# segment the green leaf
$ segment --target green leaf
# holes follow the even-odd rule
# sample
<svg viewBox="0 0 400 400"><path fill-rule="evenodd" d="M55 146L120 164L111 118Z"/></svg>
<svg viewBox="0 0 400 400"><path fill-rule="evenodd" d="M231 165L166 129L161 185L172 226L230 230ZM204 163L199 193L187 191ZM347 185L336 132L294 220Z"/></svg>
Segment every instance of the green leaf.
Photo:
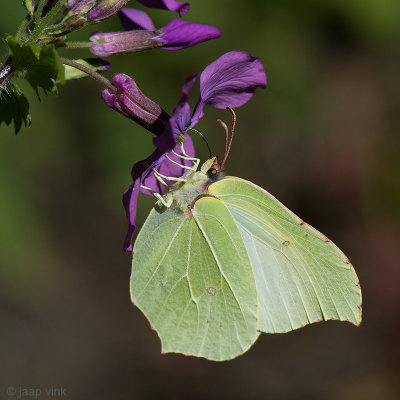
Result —
<svg viewBox="0 0 400 400"><path fill-rule="evenodd" d="M79 59L73 60L76 62L96 72L100 72L108 70L109 64L101 59L97 58L88 58L86 59ZM83 78L88 76L87 74L78 69L68 65L65 65L65 79L66 81L70 80Z"/></svg>
<svg viewBox="0 0 400 400"><path fill-rule="evenodd" d="M12 121L14 124L15 134L18 134L23 122L25 126L29 126L31 122L31 117L29 111L29 105L28 101L24 95L19 88L14 85L7 89L7 91L3 91L2 96L0 100L0 124L4 122L6 125L10 125Z"/></svg>
<svg viewBox="0 0 400 400"><path fill-rule="evenodd" d="M20 42L11 36L8 36L7 42L12 52L13 66L14 70L22 72L24 79L25 77L38 94L38 88L42 88L45 92L51 92L57 95L57 89L56 82L65 83L64 72L64 68L53 45L48 45L40 46L36 44L26 43Z"/></svg>

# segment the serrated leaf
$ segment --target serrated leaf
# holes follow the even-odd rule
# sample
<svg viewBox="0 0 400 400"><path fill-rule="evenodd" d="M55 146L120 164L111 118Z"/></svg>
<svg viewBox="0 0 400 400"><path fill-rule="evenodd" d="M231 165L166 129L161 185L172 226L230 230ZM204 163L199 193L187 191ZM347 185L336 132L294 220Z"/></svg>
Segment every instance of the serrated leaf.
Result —
<svg viewBox="0 0 400 400"><path fill-rule="evenodd" d="M100 72L108 70L109 66L109 63L101 59L97 58L88 58L86 59L79 59L73 60L76 62L96 72ZM70 80L83 78L88 76L87 74L71 66L65 65L65 79L66 81Z"/></svg>
<svg viewBox="0 0 400 400"><path fill-rule="evenodd" d="M57 53L52 45L48 45L40 46L35 44L19 42L10 35L6 40L12 52L14 70L22 72L24 76L35 90L38 94L38 88L42 88L45 92L51 92L57 95L57 89L56 82L65 83L64 72L64 68Z"/></svg>
<svg viewBox="0 0 400 400"><path fill-rule="evenodd" d="M29 111L29 102L19 88L14 85L7 90L3 92L0 101L0 124L4 122L6 125L10 125L13 121L14 123L15 134L17 134L21 128L23 122L25 126L29 126L31 123L31 117Z"/></svg>

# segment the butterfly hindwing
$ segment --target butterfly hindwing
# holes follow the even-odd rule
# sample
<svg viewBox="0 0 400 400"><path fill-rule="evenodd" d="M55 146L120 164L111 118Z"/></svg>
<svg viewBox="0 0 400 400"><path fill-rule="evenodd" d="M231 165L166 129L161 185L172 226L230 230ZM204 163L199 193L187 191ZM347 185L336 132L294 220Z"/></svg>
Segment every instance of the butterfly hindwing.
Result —
<svg viewBox="0 0 400 400"><path fill-rule="evenodd" d="M348 321L358 325L361 321L361 293L357 276L347 257L326 237L302 221L265 190L252 183L242 179L233 177L227 177L209 186L208 191L222 200L230 212L241 234L251 262L257 286L259 313L258 330L269 333L286 332L320 320L338 319Z"/></svg>
<svg viewBox="0 0 400 400"><path fill-rule="evenodd" d="M164 352L179 352L216 360L225 360L243 353L253 344L259 333L257 329L257 292L252 268L240 233L230 213L222 201L211 197L203 197L196 201L191 213L184 212L174 205L162 212L153 209L135 241L131 282L131 296L133 301L143 312L159 335Z"/></svg>

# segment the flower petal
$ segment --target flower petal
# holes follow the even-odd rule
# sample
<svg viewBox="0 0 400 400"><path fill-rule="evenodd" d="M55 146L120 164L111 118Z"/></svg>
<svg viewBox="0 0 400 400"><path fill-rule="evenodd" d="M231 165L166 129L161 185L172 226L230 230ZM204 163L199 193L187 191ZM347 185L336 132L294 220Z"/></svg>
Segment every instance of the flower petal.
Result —
<svg viewBox="0 0 400 400"><path fill-rule="evenodd" d="M129 8L122 8L118 13L121 23L124 29L127 30L143 29L148 30L154 30L155 28L151 19L145 12L140 10Z"/></svg>
<svg viewBox="0 0 400 400"><path fill-rule="evenodd" d="M223 55L205 68L200 77L200 93L201 101L216 108L235 107L241 106L249 100L257 87L261 87L265 88L267 83L264 69L260 59L242 51L232 51Z"/></svg>
<svg viewBox="0 0 400 400"><path fill-rule="evenodd" d="M138 0L139 2L140 3L148 7L152 8L163 9L173 11L177 11L181 17L190 9L190 4L187 2L183 2L172 0Z"/></svg>
<svg viewBox="0 0 400 400"><path fill-rule="evenodd" d="M150 195L152 194L140 187L146 181L146 177L153 173L152 169L159 163L164 154L157 149L146 159L134 164L131 172L133 183L125 191L123 195L123 204L125 209L128 222L128 229L124 244L125 251L132 251L132 240L136 225L135 221L136 217L138 197L140 191Z"/></svg>
<svg viewBox="0 0 400 400"><path fill-rule="evenodd" d="M178 165L175 164L168 159L169 158L181 165L190 166L192 165L191 161L183 159L173 154L172 150L177 154L181 154L181 148L179 144L175 144L174 148L170 149L170 151L165 153L159 152L158 148L152 155L158 154L162 154L157 160L153 161L150 169L154 168L163 175L170 177L181 177L187 170ZM143 185L144 185L159 193L163 193L165 188L154 176L154 171L150 170L148 174L143 181ZM194 148L192 140L189 135L185 135L184 147L185 151L189 156L194 157ZM167 185L172 185L174 181L163 178ZM141 189L142 193L147 194L151 194L146 189Z"/></svg>
<svg viewBox="0 0 400 400"><path fill-rule="evenodd" d="M189 98L188 93L199 75L198 73L194 73L187 78L182 88L182 96L169 119L169 123L164 132L153 140L153 142L156 147L164 152L170 152L176 145L176 141L179 135L186 132L188 127L191 127L191 112L189 104Z"/></svg>
<svg viewBox="0 0 400 400"><path fill-rule="evenodd" d="M182 96L174 110L172 115L170 119L170 124L171 122L176 137L181 133L186 132L188 127L190 128L194 126L193 121L191 117L191 112L189 104L189 97L188 93L196 81L200 74L198 73L192 73L186 80L181 90L182 92Z"/></svg>
<svg viewBox="0 0 400 400"><path fill-rule="evenodd" d="M219 28L205 24L193 23L187 21L176 19L174 19L161 29L166 31L157 38L163 43L163 49L170 50L177 50L189 47L208 40L220 37L221 35Z"/></svg>
<svg viewBox="0 0 400 400"><path fill-rule="evenodd" d="M135 182L126 189L123 195L123 199L122 199L125 210L128 223L128 228L124 243L124 251L132 251L132 240L136 225L135 220L136 220L137 206L138 197L140 185L140 180L138 177Z"/></svg>

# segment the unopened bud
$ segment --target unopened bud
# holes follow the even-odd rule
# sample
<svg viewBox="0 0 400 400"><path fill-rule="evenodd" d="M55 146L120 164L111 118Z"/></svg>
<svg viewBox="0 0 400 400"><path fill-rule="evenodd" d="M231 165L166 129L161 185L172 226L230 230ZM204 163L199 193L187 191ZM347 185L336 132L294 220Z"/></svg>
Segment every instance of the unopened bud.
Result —
<svg viewBox="0 0 400 400"><path fill-rule="evenodd" d="M23 0L23 4L25 8L31 16L34 14L35 5L34 0Z"/></svg>
<svg viewBox="0 0 400 400"><path fill-rule="evenodd" d="M142 93L133 79L124 74L115 74L112 78L112 83L117 89L117 93L113 93L108 89L104 89L102 93L102 97L106 105L123 114L156 135L160 135L165 129L169 116L161 107Z"/></svg>
<svg viewBox="0 0 400 400"><path fill-rule="evenodd" d="M92 53L98 57L107 57L116 54L132 53L151 49L162 46L162 43L156 39L162 32L161 30L155 31L135 30L133 31L101 33L95 33L90 36L90 40L95 43L90 48Z"/></svg>
<svg viewBox="0 0 400 400"><path fill-rule="evenodd" d="M80 27L84 25L87 21L85 16L79 15L72 15L72 16L68 18L65 20L65 24L75 29Z"/></svg>
<svg viewBox="0 0 400 400"><path fill-rule="evenodd" d="M129 0L103 0L91 9L87 14L87 21L98 22L111 16L121 9Z"/></svg>

